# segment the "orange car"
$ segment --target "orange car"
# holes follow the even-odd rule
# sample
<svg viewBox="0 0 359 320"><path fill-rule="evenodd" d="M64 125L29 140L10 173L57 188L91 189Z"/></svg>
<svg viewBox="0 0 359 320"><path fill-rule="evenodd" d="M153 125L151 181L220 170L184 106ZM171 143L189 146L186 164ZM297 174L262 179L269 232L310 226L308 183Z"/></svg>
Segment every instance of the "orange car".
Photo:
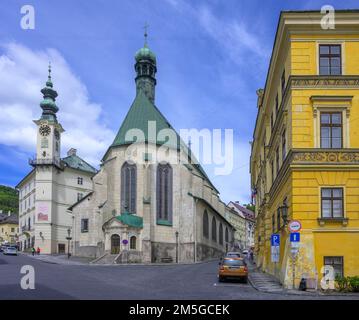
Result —
<svg viewBox="0 0 359 320"><path fill-rule="evenodd" d="M242 258L224 258L222 262L220 263L218 273L218 278L220 282L224 281L227 278L235 278L240 279L247 283L248 277L248 270L247 266L245 262Z"/></svg>

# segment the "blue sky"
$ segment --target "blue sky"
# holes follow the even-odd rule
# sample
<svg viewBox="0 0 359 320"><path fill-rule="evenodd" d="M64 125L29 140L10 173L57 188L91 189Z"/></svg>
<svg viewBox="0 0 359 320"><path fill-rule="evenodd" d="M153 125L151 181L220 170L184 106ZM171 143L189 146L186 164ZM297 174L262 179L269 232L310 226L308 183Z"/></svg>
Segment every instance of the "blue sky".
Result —
<svg viewBox="0 0 359 320"><path fill-rule="evenodd" d="M52 61L54 85L59 94L58 103L59 109L58 118L65 128L66 132L63 137L63 155L70 146L76 147L80 155L96 166L113 139L135 96L134 73L134 54L143 44L143 27L146 21L149 25L149 46L156 53L158 66L156 96L156 104L172 125L178 130L183 128L234 129L234 170L230 176L214 176L212 165L205 168L224 201L235 200L250 202L249 169L249 147L256 115L256 90L264 86L266 75L280 10L319 9L322 5L331 4L337 9L359 7L356 1L269 1L209 0L205 1L175 0L134 0L124 1L46 0L32 1L0 0L0 184L15 186L30 169L26 160L35 154L35 126L31 121L40 117L41 88L46 80L48 59ZM29 3L35 7L35 30L24 30L20 28L20 7Z"/></svg>

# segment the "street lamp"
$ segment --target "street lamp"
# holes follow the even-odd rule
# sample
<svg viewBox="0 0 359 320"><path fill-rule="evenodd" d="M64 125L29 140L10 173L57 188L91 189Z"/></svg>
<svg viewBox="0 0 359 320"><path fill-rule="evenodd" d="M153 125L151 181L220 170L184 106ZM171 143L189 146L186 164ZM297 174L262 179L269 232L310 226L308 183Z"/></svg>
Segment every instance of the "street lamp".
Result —
<svg viewBox="0 0 359 320"><path fill-rule="evenodd" d="M281 211L281 213L284 225L286 225L288 222L288 206L286 202L286 198L283 202L283 205L279 208Z"/></svg>
<svg viewBox="0 0 359 320"><path fill-rule="evenodd" d="M177 231L175 232L176 240L176 263L178 263L178 240L179 232Z"/></svg>
<svg viewBox="0 0 359 320"><path fill-rule="evenodd" d="M69 259L71 255L70 252L70 240L72 240L72 237L70 236L71 234L71 229L69 228L67 229L68 237L65 238L68 240L68 259Z"/></svg>

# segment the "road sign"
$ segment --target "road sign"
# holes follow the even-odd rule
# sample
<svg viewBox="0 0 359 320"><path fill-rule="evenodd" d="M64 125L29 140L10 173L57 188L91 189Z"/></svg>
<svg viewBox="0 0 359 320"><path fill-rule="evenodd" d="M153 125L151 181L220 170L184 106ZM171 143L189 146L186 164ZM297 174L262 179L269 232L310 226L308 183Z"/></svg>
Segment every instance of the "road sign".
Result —
<svg viewBox="0 0 359 320"><path fill-rule="evenodd" d="M300 242L300 233L298 232L292 232L290 235L290 241L293 242Z"/></svg>
<svg viewBox="0 0 359 320"><path fill-rule="evenodd" d="M291 242L291 248L299 248L300 246L300 242Z"/></svg>
<svg viewBox="0 0 359 320"><path fill-rule="evenodd" d="M280 247L278 246L271 246L271 262L279 262L280 250L279 251Z"/></svg>
<svg viewBox="0 0 359 320"><path fill-rule="evenodd" d="M295 232L295 233L300 231L302 226L301 225L300 221L296 220L293 220L289 222L288 227L290 232Z"/></svg>
<svg viewBox="0 0 359 320"><path fill-rule="evenodd" d="M280 235L278 234L272 234L271 237L271 246L279 246L280 244Z"/></svg>

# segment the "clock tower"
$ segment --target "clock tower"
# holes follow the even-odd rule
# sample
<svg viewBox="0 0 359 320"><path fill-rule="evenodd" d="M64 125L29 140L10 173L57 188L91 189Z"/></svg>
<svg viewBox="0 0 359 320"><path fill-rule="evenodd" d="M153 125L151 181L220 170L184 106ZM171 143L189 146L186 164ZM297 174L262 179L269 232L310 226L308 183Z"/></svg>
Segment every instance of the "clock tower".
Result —
<svg viewBox="0 0 359 320"><path fill-rule="evenodd" d="M53 84L51 78L51 67L49 64L49 70L48 79L45 87L41 91L43 95L43 101L39 104L43 111L40 119L34 121L38 127L37 136L37 145L36 160L37 164L53 164L56 166L60 167L61 147L61 134L64 130L57 120L56 114L58 110L55 100L58 94L53 88Z"/></svg>

